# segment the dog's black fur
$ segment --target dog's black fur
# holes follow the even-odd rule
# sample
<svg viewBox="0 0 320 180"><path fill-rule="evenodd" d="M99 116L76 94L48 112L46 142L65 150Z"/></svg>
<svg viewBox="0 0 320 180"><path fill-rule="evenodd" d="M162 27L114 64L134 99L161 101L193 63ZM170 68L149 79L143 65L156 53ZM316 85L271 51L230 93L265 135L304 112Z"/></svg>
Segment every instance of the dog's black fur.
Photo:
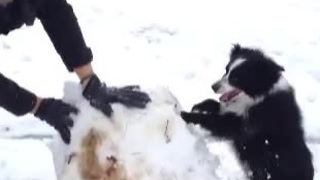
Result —
<svg viewBox="0 0 320 180"><path fill-rule="evenodd" d="M193 107L193 112L182 112L182 118L188 123L200 124L204 128L210 131L213 136L226 139L230 139L242 165L248 170L248 179L253 180L313 180L314 172L312 161L312 156L304 140L304 132L302 126L302 118L299 107L296 101L293 88L289 85L287 90L281 90L269 93L275 83L279 80L281 73L284 69L273 61L258 49L244 48L239 45L235 45L230 54L230 60L226 68L227 74L230 66L236 59L241 58L245 59L244 63L231 71L228 80L231 85L243 91L251 98L263 97L262 101L251 106L247 109L246 113L241 115L231 112L221 112L222 107L220 103L212 99L205 100ZM212 89L216 90L217 83ZM194 110L201 111L196 113ZM200 113L204 111L207 113Z"/></svg>

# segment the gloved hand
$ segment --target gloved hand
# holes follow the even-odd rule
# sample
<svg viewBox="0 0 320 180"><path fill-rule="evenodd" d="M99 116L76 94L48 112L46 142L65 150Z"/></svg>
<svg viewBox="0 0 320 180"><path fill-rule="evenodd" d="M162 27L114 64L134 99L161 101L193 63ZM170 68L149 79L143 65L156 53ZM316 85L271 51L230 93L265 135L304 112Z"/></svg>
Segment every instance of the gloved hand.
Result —
<svg viewBox="0 0 320 180"><path fill-rule="evenodd" d="M145 108L146 104L151 101L149 97L146 93L139 90L139 86L128 86L120 88L111 87L107 87L104 83L102 83L96 75L92 75L89 80L83 91L83 95L90 103L94 107L100 110L107 116L111 116L113 111L109 103L121 103L128 107Z"/></svg>
<svg viewBox="0 0 320 180"><path fill-rule="evenodd" d="M70 105L63 102L63 101L51 98L47 98L42 100L35 114L35 116L46 122L57 130L59 133L64 142L68 144L70 143L70 130L69 128L73 126L73 122L69 115L72 113L78 113L78 110L74 107Z"/></svg>

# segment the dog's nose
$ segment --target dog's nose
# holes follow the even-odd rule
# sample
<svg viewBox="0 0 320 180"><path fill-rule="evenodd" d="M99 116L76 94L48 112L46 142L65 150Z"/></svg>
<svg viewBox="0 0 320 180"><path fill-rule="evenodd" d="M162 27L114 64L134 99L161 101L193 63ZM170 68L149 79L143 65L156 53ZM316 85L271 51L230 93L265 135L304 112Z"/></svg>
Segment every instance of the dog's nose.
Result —
<svg viewBox="0 0 320 180"><path fill-rule="evenodd" d="M216 92L220 89L221 85L221 82L219 81L215 83L212 85L212 88L215 93Z"/></svg>

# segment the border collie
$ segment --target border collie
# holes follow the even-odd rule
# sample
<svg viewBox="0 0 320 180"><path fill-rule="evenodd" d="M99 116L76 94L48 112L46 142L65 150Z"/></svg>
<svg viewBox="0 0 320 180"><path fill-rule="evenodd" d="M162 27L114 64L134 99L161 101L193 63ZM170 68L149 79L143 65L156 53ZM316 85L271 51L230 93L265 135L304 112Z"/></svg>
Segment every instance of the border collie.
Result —
<svg viewBox="0 0 320 180"><path fill-rule="evenodd" d="M296 101L293 87L286 81L282 74L284 68L279 65L259 49L243 47L237 44L232 49L230 55L230 60L226 67L226 71L222 78L211 86L215 93L222 94L218 102L212 99L205 100L193 106L192 112L182 112L183 119L188 123L198 124L210 131L212 135L219 138L231 140L233 149L234 149L250 180L312 180L314 175L314 168L312 162L312 156L305 142L300 109Z"/></svg>

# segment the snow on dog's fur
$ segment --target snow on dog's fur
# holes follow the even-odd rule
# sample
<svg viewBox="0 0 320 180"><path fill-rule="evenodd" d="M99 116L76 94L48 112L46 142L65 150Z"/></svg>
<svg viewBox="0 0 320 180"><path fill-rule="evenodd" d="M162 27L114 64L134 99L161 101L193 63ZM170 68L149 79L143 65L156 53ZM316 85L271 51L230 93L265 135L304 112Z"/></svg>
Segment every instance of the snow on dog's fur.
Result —
<svg viewBox="0 0 320 180"><path fill-rule="evenodd" d="M75 124L71 131L71 142L69 146L63 144L59 136L53 143L53 153L58 179L63 180L158 180L206 180L208 179L213 180L217 179L215 173L218 164L218 161L208 150L202 134L191 133L186 124L180 117L181 108L178 102L172 94L166 88L156 88L149 92L152 102L148 104L147 109L129 109L119 104L113 104L114 113L112 117L108 118L98 111L90 106L88 102L81 97L81 91L79 86L71 83L66 85L64 100L76 106L80 109L80 113L74 117Z"/></svg>

